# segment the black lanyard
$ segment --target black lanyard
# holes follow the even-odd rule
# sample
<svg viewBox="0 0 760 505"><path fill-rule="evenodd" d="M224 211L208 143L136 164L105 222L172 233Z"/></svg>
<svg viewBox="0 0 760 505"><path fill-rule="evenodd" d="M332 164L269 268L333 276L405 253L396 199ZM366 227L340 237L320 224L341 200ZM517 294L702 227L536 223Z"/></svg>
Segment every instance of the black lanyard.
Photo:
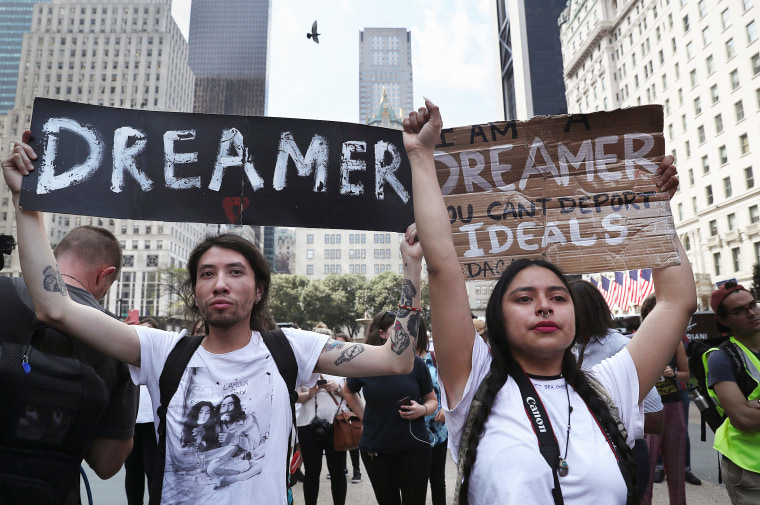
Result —
<svg viewBox="0 0 760 505"><path fill-rule="evenodd" d="M555 505L564 505L558 474L558 467L560 459L560 455L558 443L553 431L550 419L546 412L539 396L534 386L523 370L513 370L510 374L519 387L525 412L531 423L535 434L538 440L540 452L552 470L554 481L554 486L552 493Z"/></svg>

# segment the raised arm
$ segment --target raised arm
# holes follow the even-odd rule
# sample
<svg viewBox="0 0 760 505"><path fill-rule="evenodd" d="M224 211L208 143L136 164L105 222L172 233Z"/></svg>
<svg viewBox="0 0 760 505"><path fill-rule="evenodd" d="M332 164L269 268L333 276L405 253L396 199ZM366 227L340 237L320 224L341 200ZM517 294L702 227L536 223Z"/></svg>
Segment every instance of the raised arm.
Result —
<svg viewBox="0 0 760 505"><path fill-rule="evenodd" d="M28 141L31 134L28 130L23 133L22 142L15 142L12 154L2 162L3 175L11 193L16 212L17 234L20 262L25 281L31 295L38 318L68 335L79 339L103 353L130 364L140 366L140 346L135 330L131 327L114 319L97 309L76 303L70 297L47 239L42 217L38 212L22 210L20 206L20 192L23 178L33 170L32 160L37 158Z"/></svg>
<svg viewBox="0 0 760 505"><path fill-rule="evenodd" d="M407 230L400 246L403 263L403 275L401 295L394 325L391 334L384 345L380 346L347 343L329 339L325 345L318 360L315 372L349 377L354 376L375 376L395 374L406 374L412 372L414 361L414 352L418 335L420 321L422 254L422 249L417 239L416 227L413 223Z"/></svg>
<svg viewBox="0 0 760 505"><path fill-rule="evenodd" d="M655 307L642 323L636 334L627 347L635 363L639 380L639 395L642 400L660 376L680 345L690 318L697 306L695 281L689 261L679 239L676 238L678 251L681 259L681 264L653 270L652 274L657 300ZM661 189L672 195L677 187L678 180L675 176L675 167L671 165L673 158L667 155L658 169L659 181L662 185Z"/></svg>
<svg viewBox="0 0 760 505"><path fill-rule="evenodd" d="M473 325L464 278L457 256L447 210L442 196L435 169L434 156L435 145L440 139L442 120L438 107L426 99L426 107L410 113L409 118L404 120L404 143L412 168L415 219L427 266L430 296L432 326L435 337L435 348L440 380L444 383L450 405L456 405L461 398L471 369L472 350L476 333Z"/></svg>

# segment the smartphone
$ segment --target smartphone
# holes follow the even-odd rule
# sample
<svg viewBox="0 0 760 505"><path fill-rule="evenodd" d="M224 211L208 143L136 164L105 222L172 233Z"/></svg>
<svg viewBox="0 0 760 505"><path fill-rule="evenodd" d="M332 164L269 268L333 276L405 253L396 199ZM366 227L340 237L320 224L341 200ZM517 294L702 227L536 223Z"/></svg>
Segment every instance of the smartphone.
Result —
<svg viewBox="0 0 760 505"><path fill-rule="evenodd" d="M406 397L398 401L399 406L410 406L411 404L411 399L408 397Z"/></svg>
<svg viewBox="0 0 760 505"><path fill-rule="evenodd" d="M316 383L317 387L325 385L327 382L327 380L323 379L318 379Z"/></svg>

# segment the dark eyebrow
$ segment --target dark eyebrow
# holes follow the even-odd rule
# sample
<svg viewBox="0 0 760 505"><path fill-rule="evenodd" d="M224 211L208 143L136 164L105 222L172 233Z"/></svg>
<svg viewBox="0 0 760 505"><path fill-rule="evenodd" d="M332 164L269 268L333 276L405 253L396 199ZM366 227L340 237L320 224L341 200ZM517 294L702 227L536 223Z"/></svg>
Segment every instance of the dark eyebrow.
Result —
<svg viewBox="0 0 760 505"><path fill-rule="evenodd" d="M245 263L241 262L234 262L223 265L223 268L237 267L241 267L246 270L246 266ZM214 268L217 266L213 264L203 264L198 266L198 270L201 270L207 268Z"/></svg>
<svg viewBox="0 0 760 505"><path fill-rule="evenodd" d="M526 286L524 287L520 287L516 288L508 294L511 295L516 293L529 292L533 292L537 290L537 288L530 286ZM548 291L562 291L569 294L569 291L564 286L561 285L557 286L552 286L548 288Z"/></svg>

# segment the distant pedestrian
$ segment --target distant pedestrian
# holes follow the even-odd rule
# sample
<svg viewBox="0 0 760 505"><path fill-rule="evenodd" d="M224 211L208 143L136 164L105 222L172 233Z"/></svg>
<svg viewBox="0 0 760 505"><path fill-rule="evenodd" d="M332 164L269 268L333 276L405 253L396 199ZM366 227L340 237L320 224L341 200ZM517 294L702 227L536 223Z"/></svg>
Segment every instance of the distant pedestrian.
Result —
<svg viewBox="0 0 760 505"><path fill-rule="evenodd" d="M351 482L354 484L359 484L362 480L362 476L360 466L360 453L359 448L348 451L349 453L352 465L352 475ZM350 342L350 337L345 333L340 333L335 336L335 340L345 342ZM345 386L345 380L344 382L344 388Z"/></svg>

